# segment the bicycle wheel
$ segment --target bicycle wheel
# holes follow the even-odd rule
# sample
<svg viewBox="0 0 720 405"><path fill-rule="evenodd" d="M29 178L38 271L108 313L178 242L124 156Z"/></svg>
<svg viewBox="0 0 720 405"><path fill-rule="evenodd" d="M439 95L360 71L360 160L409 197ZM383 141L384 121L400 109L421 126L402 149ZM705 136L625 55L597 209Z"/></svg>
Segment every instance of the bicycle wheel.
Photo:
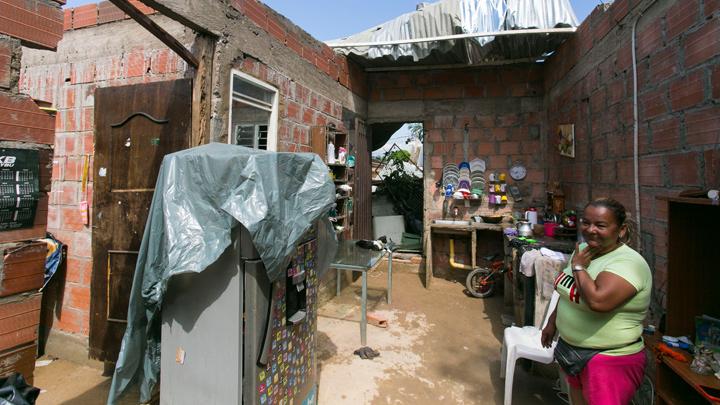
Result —
<svg viewBox="0 0 720 405"><path fill-rule="evenodd" d="M494 292L495 276L489 269L483 268L475 268L467 277L466 282L466 286L469 292L474 296L480 298L484 298L489 296Z"/></svg>

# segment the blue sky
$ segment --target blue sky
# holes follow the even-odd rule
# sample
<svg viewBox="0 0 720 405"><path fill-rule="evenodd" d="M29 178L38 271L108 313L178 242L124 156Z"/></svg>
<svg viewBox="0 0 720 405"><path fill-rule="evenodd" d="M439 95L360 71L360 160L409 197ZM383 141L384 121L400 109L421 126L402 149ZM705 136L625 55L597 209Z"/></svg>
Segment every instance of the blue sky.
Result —
<svg viewBox="0 0 720 405"><path fill-rule="evenodd" d="M331 0L260 0L264 3L286 17L317 39L323 41L341 38L361 32L414 10L416 5L420 0L365 0L361 1ZM579 21L583 21L597 5L601 4L600 0L570 0L571 5ZM100 2L98 0L68 0L65 8ZM431 2L436 2L432 0L425 0Z"/></svg>

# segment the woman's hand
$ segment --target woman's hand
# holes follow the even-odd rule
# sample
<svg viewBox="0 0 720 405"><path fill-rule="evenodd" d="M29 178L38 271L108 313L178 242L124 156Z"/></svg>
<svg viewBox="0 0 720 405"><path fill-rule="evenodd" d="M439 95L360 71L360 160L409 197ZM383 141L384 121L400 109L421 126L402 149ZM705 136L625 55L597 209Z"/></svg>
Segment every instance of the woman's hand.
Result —
<svg viewBox="0 0 720 405"><path fill-rule="evenodd" d="M579 265L588 268L590 265L592 259L594 259L600 250L598 247L593 247L587 246L581 250L579 248L579 243L576 243L575 250L572 259L571 266L573 267Z"/></svg>
<svg viewBox="0 0 720 405"><path fill-rule="evenodd" d="M554 323L552 324L548 323L548 325L542 330L541 339L541 343L544 348L548 348L551 347L554 337L556 333L556 327Z"/></svg>
<svg viewBox="0 0 720 405"><path fill-rule="evenodd" d="M542 330L541 339L541 343L544 348L548 348L551 347L554 338L557 331L556 325L557 309L557 305L554 309L552 314L548 317L548 321L546 327Z"/></svg>
<svg viewBox="0 0 720 405"><path fill-rule="evenodd" d="M602 271L593 280L586 271L573 271L573 275L576 287L581 299L586 303L591 310L598 312L608 312L615 309L632 297L638 292L636 288L626 280L619 276L610 272ZM600 247L587 247L581 250L577 242L571 262L572 267L579 265L588 268L592 259L596 258L601 251Z"/></svg>

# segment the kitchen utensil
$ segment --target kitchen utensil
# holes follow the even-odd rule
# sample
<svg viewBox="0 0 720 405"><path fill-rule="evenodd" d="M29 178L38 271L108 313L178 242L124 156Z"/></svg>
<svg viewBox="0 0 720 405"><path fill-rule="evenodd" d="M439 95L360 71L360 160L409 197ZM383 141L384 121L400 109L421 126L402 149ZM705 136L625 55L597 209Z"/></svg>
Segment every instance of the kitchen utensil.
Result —
<svg viewBox="0 0 720 405"><path fill-rule="evenodd" d="M547 222L543 225L545 225L544 231L546 236L555 236L555 228L560 224Z"/></svg>
<svg viewBox="0 0 720 405"><path fill-rule="evenodd" d="M515 225L517 230L520 237L531 237L533 233L533 228L531 223L523 220L524 221L518 221Z"/></svg>
<svg viewBox="0 0 720 405"><path fill-rule="evenodd" d="M482 218L484 223L491 223L495 224L501 222L503 217L502 215L483 215Z"/></svg>
<svg viewBox="0 0 720 405"><path fill-rule="evenodd" d="M533 225L538 223L538 215L537 211L533 208L528 209L530 210L525 211L524 216L525 219L529 222L533 224Z"/></svg>

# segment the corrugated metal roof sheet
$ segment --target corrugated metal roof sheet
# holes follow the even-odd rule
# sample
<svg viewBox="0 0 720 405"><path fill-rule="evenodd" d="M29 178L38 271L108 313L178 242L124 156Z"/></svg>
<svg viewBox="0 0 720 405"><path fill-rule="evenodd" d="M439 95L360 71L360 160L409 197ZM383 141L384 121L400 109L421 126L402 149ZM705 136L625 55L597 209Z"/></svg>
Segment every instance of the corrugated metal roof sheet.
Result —
<svg viewBox="0 0 720 405"><path fill-rule="evenodd" d="M439 37L462 34L471 34L534 28L543 29L576 27L578 22L568 0L442 0L434 4L420 3L417 10L400 16L376 27L348 37L326 42L332 48L340 45ZM433 65L476 64L486 61L511 60L540 58L555 50L571 33L552 33L548 34L524 34L520 35L455 39L408 44L373 46L354 46L336 49L366 67Z"/></svg>

